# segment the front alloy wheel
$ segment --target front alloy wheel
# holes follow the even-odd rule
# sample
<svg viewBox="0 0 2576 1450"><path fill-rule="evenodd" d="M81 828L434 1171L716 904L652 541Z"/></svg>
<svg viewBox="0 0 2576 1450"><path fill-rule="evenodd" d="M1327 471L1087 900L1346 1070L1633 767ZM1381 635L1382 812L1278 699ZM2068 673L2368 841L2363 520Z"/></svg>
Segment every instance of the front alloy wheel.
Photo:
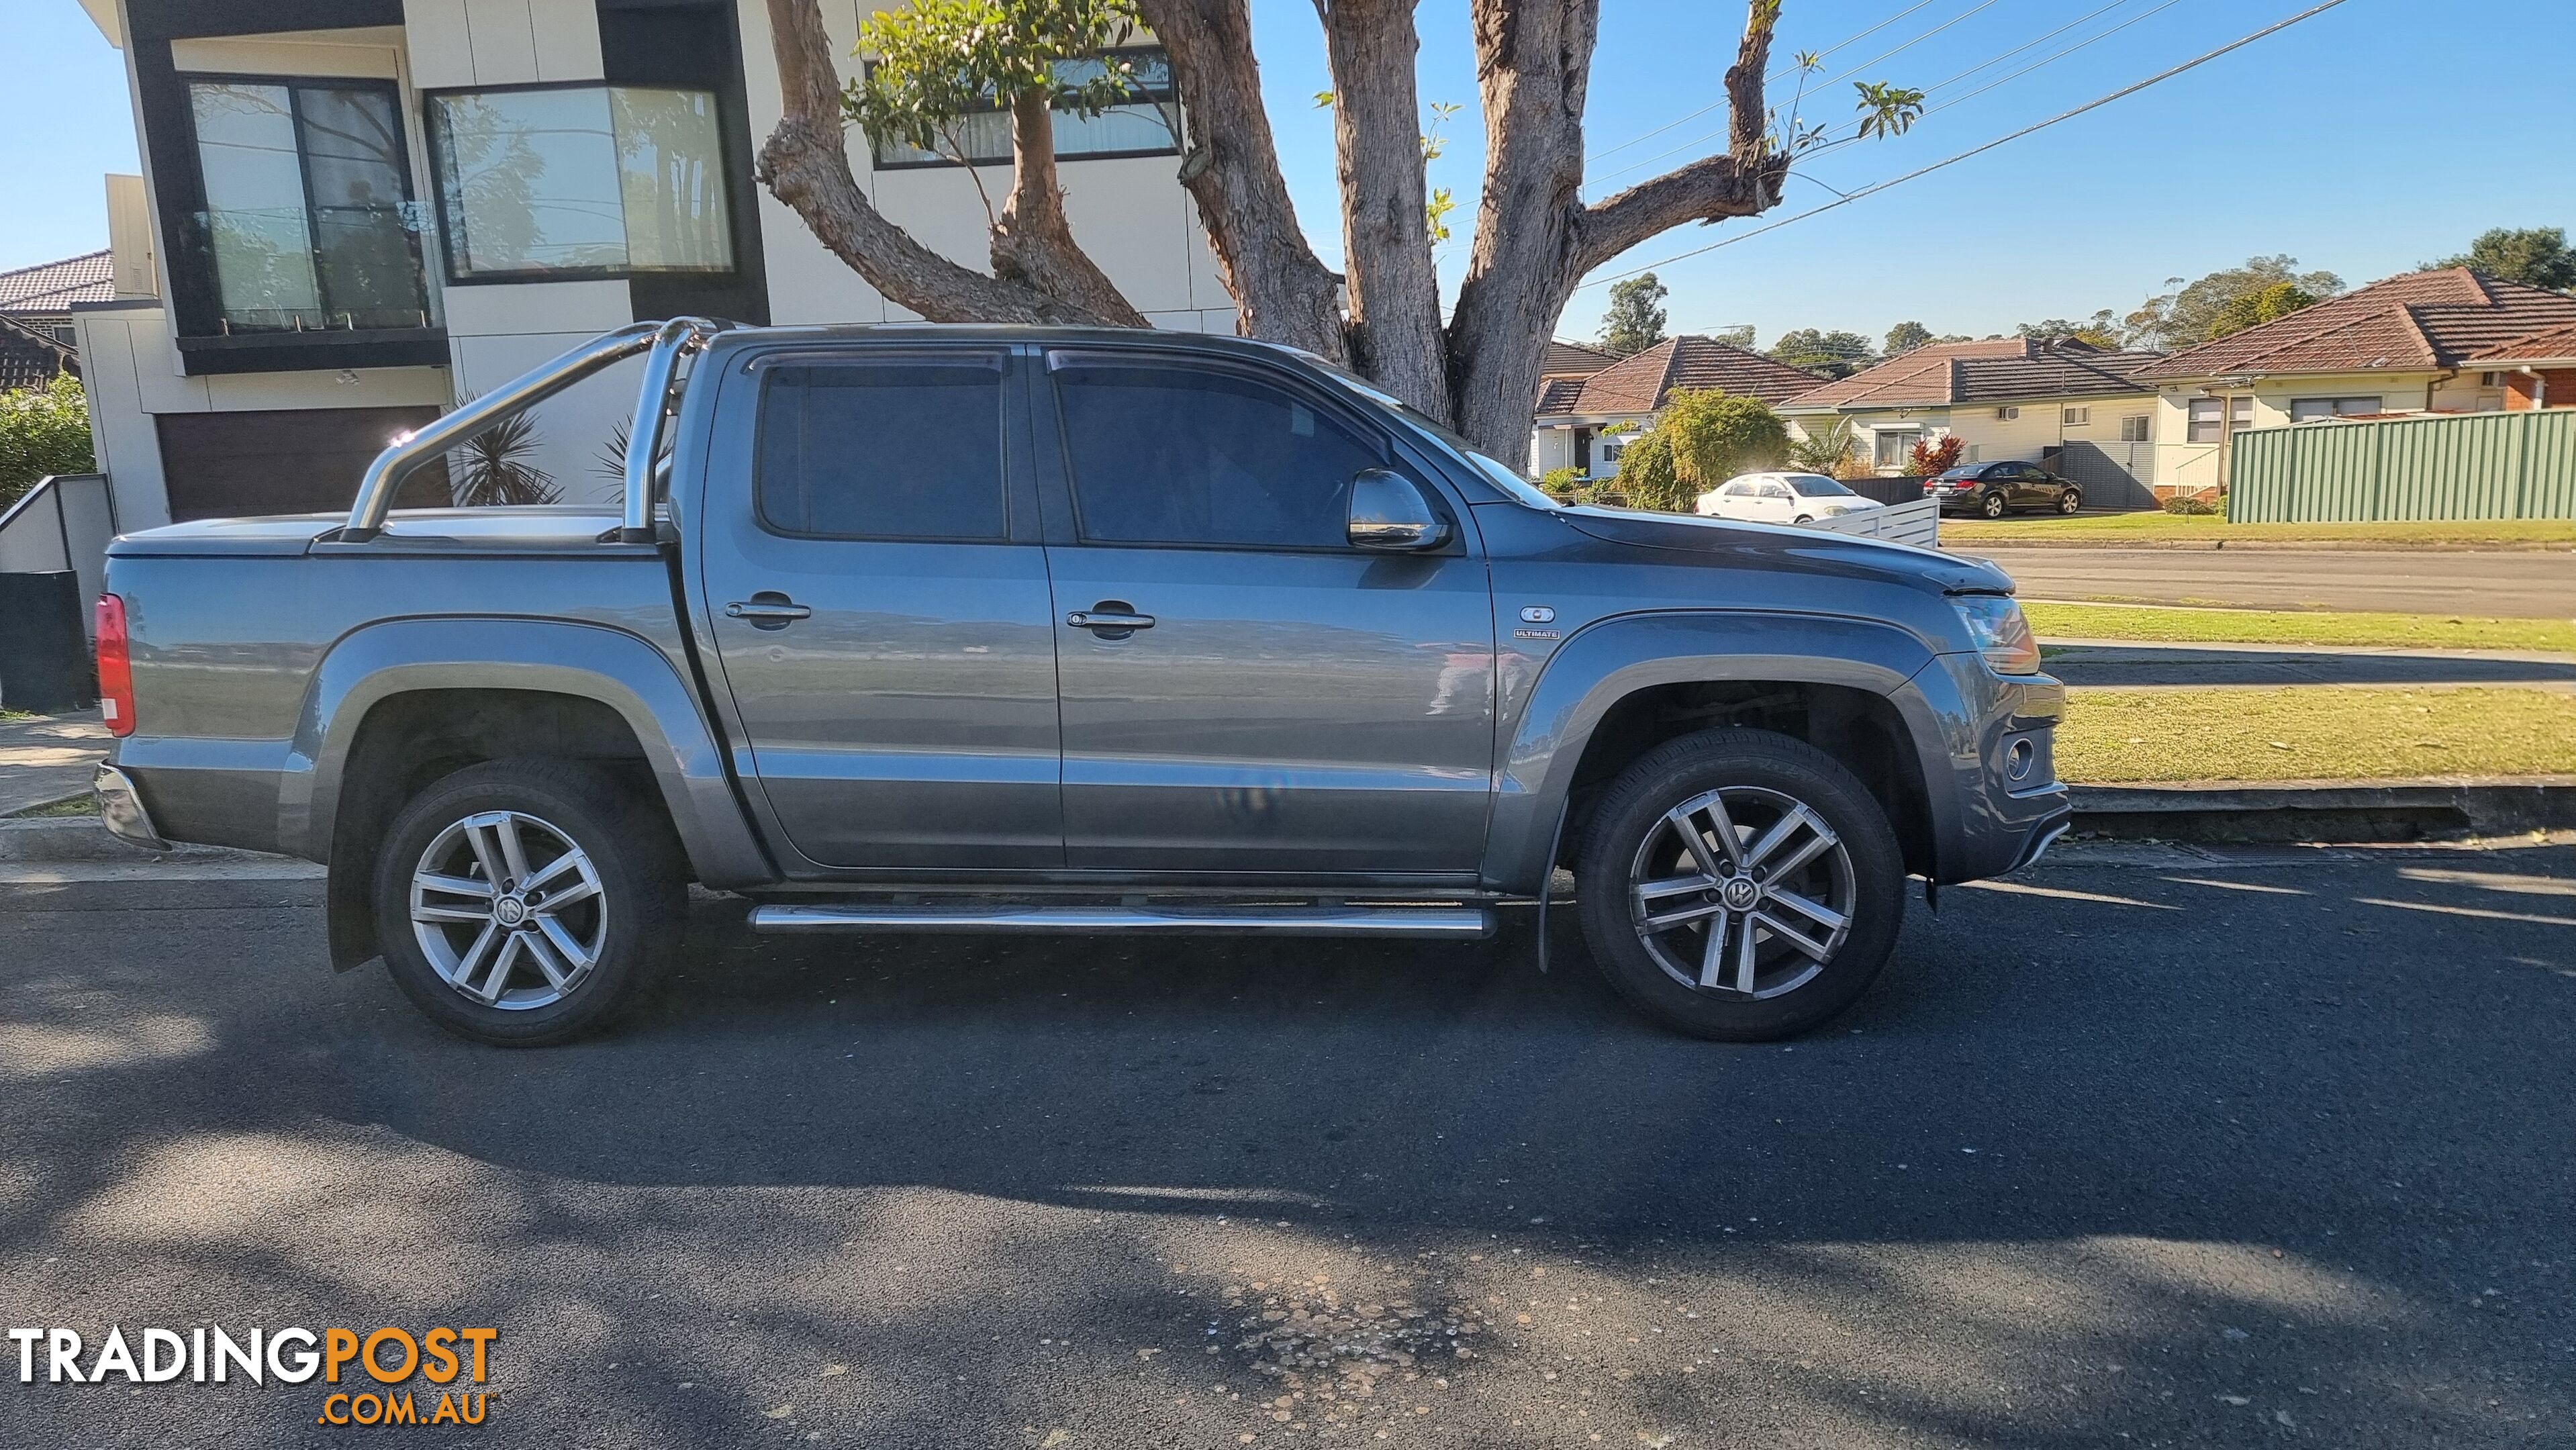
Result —
<svg viewBox="0 0 2576 1450"><path fill-rule="evenodd" d="M1850 934L1857 895L1851 859L1840 838L1816 810L1784 793L1754 785L1708 791L1676 805L1641 842L1629 868L1629 914L1641 944L1665 974L1680 985L1756 1001L1786 995L1816 978Z"/></svg>
<svg viewBox="0 0 2576 1450"><path fill-rule="evenodd" d="M1831 1018L1858 998L1884 965L1902 923L1905 867L1899 843L1878 800L1842 763L1806 742L1760 728L1718 728L1671 740L1635 760L1595 802L1576 866L1584 934L1603 976L1631 1004L1664 1025L1705 1038L1756 1041L1795 1035Z"/></svg>
<svg viewBox="0 0 2576 1450"><path fill-rule="evenodd" d="M2075 515L2082 507L2082 497L2080 489L2071 487L2062 491L2057 499L2056 508L2061 515Z"/></svg>

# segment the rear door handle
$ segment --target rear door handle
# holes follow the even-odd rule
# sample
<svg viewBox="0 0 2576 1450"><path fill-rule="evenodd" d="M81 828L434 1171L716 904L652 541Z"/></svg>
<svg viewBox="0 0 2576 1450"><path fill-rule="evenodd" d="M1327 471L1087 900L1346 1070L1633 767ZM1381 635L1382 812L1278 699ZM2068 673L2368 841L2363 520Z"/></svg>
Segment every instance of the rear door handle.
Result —
<svg viewBox="0 0 2576 1450"><path fill-rule="evenodd" d="M1154 627L1156 621L1153 616L1121 610L1095 608L1089 611L1075 611L1067 614L1066 623L1072 627L1090 630L1105 636L1123 636L1135 631Z"/></svg>
<svg viewBox="0 0 2576 1450"><path fill-rule="evenodd" d="M745 620L757 628L771 630L782 629L789 623L810 617L812 608L795 603L785 595L764 591L747 601L729 602L725 611L728 617Z"/></svg>

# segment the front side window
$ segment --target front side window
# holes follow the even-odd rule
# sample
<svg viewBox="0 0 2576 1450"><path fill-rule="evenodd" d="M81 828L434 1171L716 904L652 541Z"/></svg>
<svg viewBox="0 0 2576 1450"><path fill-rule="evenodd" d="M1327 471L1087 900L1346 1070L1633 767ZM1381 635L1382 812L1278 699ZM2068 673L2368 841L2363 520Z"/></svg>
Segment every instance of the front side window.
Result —
<svg viewBox="0 0 2576 1450"><path fill-rule="evenodd" d="M1074 88L1098 79L1109 64L1125 66L1129 77L1129 98L1092 117L1060 108L1053 113L1052 133L1058 160L1178 154L1176 105L1168 57L1161 48L1132 48L1093 57L1057 61L1054 68L1062 85ZM1010 112L997 100L988 107L960 116L943 128L934 149L924 150L891 136L873 142L875 165L881 169L966 164L1008 164L1013 158Z"/></svg>
<svg viewBox="0 0 2576 1450"><path fill-rule="evenodd" d="M259 81L194 79L188 86L204 206L193 218L193 239L210 274L217 328L225 333L422 327L429 324L399 111L392 87L360 81Z"/></svg>
<svg viewBox="0 0 2576 1450"><path fill-rule="evenodd" d="M789 534L894 540L1002 540L1008 535L1002 450L1003 375L993 359L914 358L776 367L768 372L761 399L753 488L760 517L770 528Z"/></svg>
<svg viewBox="0 0 2576 1450"><path fill-rule="evenodd" d="M433 94L429 99L432 147L451 279L732 271L734 263L721 126L713 93L698 90L594 85Z"/></svg>
<svg viewBox="0 0 2576 1450"><path fill-rule="evenodd" d="M1295 396L1255 377L1161 363L1088 360L1058 365L1053 374L1082 537L1100 543L1234 547L1347 548L1349 488L1355 473L1384 464L1380 450Z"/></svg>
<svg viewBox="0 0 2576 1450"><path fill-rule="evenodd" d="M1853 496L1852 491L1829 477L1818 474L1800 474L1791 476L1790 481L1801 496L1815 498Z"/></svg>

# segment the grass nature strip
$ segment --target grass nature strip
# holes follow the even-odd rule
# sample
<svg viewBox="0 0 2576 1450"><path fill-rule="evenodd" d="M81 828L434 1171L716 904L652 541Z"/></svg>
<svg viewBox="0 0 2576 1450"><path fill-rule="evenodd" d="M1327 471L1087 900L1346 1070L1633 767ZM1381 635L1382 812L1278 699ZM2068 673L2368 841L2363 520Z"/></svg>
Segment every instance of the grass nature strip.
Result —
<svg viewBox="0 0 2576 1450"><path fill-rule="evenodd" d="M2055 736L2055 761L2060 778L2080 784L2199 781L2378 780L2471 776L2576 775L2576 694L2527 688L2470 687L2410 689L2303 685L2276 689L2077 690L2069 693L2066 718Z"/></svg>
<svg viewBox="0 0 2576 1450"><path fill-rule="evenodd" d="M2023 605L2033 630L2042 639L2102 639L2184 643L2251 643L2576 652L2576 621L2358 612L2296 611L2028 602Z"/></svg>
<svg viewBox="0 0 2576 1450"><path fill-rule="evenodd" d="M1944 518L1940 531L1945 544L1975 543L2000 547L2078 541L2103 545L2235 541L2291 543L2379 544L2394 548L2553 544L2576 545L2576 520L2435 521L2344 523L2231 523L2217 515L2179 515L2145 511L2070 517L2032 516L1993 521Z"/></svg>

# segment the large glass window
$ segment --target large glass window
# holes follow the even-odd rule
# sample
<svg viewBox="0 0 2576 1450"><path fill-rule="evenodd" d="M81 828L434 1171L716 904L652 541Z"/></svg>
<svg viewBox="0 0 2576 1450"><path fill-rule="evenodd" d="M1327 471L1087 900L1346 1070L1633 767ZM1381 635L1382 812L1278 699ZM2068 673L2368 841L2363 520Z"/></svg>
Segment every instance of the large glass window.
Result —
<svg viewBox="0 0 2576 1450"><path fill-rule="evenodd" d="M1002 458L1002 376L996 364L982 359L916 359L782 366L771 370L762 395L754 491L761 517L771 527L788 533L876 539L1000 540L1007 535Z"/></svg>
<svg viewBox="0 0 2576 1450"><path fill-rule="evenodd" d="M1178 153L1178 115L1167 56L1159 47L1114 51L1108 59L1094 57L1057 62L1056 71L1065 86L1078 86L1098 77L1111 60L1133 68L1130 98L1091 117L1060 109L1053 114L1053 142L1059 160ZM1013 155L1010 113L997 102L989 108L964 115L948 126L937 149L924 151L894 137L874 142L874 158L879 168L955 165L961 160L979 165L1009 163Z"/></svg>
<svg viewBox="0 0 2576 1450"><path fill-rule="evenodd" d="M195 258L209 270L218 326L225 332L421 327L429 321L398 105L392 88L360 82L201 80L188 83L205 209L193 217Z"/></svg>
<svg viewBox="0 0 2576 1450"><path fill-rule="evenodd" d="M450 277L463 281L478 278L733 270L721 124L712 92L614 85L435 93L428 103Z"/></svg>
<svg viewBox="0 0 2576 1450"><path fill-rule="evenodd" d="M1383 465L1380 451L1286 391L1241 374L1121 361L1065 366L1054 372L1082 536L1093 542L1220 546L1347 548L1349 488L1355 473Z"/></svg>
<svg viewBox="0 0 2576 1450"><path fill-rule="evenodd" d="M2292 399L2290 410L2291 422L2296 423L2328 418L2376 415L2383 411L2383 397L2373 396Z"/></svg>

